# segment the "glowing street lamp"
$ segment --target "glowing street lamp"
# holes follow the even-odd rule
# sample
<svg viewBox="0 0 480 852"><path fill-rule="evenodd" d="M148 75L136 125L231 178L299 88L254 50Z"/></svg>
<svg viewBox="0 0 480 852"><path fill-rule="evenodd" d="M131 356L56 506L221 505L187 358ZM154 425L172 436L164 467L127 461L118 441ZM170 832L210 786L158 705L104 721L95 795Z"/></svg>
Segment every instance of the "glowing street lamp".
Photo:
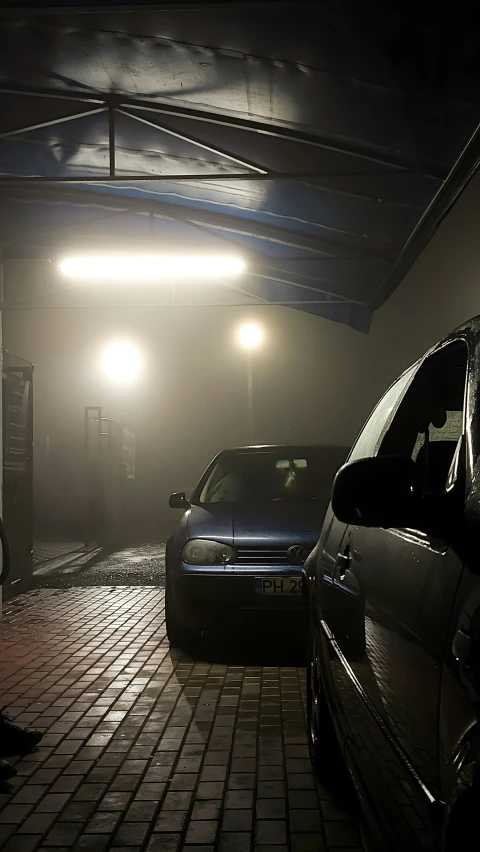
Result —
<svg viewBox="0 0 480 852"><path fill-rule="evenodd" d="M261 327L253 323L247 323L239 327L237 336L241 347L245 349L247 353L247 383L248 405L248 427L249 441L252 445L254 441L255 429L254 412L253 389L253 375L252 352L259 348L263 340L263 332Z"/></svg>
<svg viewBox="0 0 480 852"><path fill-rule="evenodd" d="M251 323L247 323L239 328L238 337L241 346L251 352L254 349L258 348L263 339L263 334L262 330L258 325Z"/></svg>
<svg viewBox="0 0 480 852"><path fill-rule="evenodd" d="M137 375L141 366L141 360L138 350L132 345L125 342L117 342L110 345L103 354L103 365L105 373L111 378L119 382L128 382L133 380Z"/></svg>

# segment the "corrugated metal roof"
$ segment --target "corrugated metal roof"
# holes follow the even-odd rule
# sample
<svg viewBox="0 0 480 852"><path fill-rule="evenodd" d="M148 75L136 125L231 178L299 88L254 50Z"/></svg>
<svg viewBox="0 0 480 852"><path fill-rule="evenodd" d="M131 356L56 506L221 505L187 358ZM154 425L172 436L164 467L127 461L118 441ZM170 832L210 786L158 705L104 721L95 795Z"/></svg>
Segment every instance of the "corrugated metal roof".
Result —
<svg viewBox="0 0 480 852"><path fill-rule="evenodd" d="M155 238L163 244L204 242L210 245L234 243L248 256L248 272L239 285L242 301L283 303L368 331L372 311L388 297L478 165L478 11L471 3L424 3L410 13L405 3L309 2L103 4L104 11L91 12L85 2L50 3L48 13L3 3L0 27L0 236L5 256L54 252L61 242L85 239L96 245L111 239L142 241L151 239L151 218L155 217Z"/></svg>

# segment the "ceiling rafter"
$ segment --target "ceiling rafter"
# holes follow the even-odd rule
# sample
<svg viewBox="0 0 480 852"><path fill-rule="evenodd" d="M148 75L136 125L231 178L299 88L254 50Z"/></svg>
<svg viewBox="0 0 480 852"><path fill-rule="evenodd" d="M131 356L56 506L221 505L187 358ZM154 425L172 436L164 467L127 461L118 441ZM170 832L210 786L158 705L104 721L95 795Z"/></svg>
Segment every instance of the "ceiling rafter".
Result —
<svg viewBox="0 0 480 852"><path fill-rule="evenodd" d="M96 4L92 5L84 4L66 5L59 3L53 5L47 4L41 7L37 4L12 2L12 5L0 9L0 16L13 17L17 18L27 14L35 16L44 15L54 15L74 14L110 13L167 12L191 12L192 10L206 12L235 9L238 5L238 0L208 0L192 0L188 2L140 3L136 4L129 0L124 3L120 2L108 5ZM290 0L239 0L244 8L255 8L262 4L273 4L288 7Z"/></svg>
<svg viewBox="0 0 480 852"><path fill-rule="evenodd" d="M324 237L305 236L296 231L233 215L204 210L196 207L179 206L169 202L139 198L128 198L119 194L113 195L93 189L73 189L67 186L56 186L41 184L25 187L15 186L11 183L3 187L2 197L26 202L47 201L54 203L69 203L75 206L91 206L120 211L122 210L147 214L153 213L158 217L175 221L186 217L194 223L207 224L211 228L301 249L322 255L340 256L347 250L350 256L373 260L378 258L388 261L393 260L387 252L376 243L368 247L359 240L357 244L340 242Z"/></svg>
<svg viewBox="0 0 480 852"><path fill-rule="evenodd" d="M11 129L7 131L0 132L0 139L6 138L28 133L37 130L73 121L94 115L106 112L107 108L106 106L98 108L55 118L57 119L48 120L31 125L18 128Z"/></svg>
<svg viewBox="0 0 480 852"><path fill-rule="evenodd" d="M250 169L260 175L267 176L268 170L250 160L241 159L222 149L210 145L189 134L183 134L173 130L161 124L154 122L125 109L118 109L119 113L152 128L186 142L199 147L211 153L229 160L240 166Z"/></svg>
<svg viewBox="0 0 480 852"><path fill-rule="evenodd" d="M112 106L118 109L127 108L134 109L140 112L153 113L188 119L214 125L243 130L326 150L359 160L396 170L412 172L436 179L444 179L444 170L437 165L413 161L400 157L392 151L382 155L379 151L357 143L337 140L335 136L306 131L279 124L255 120L218 111L210 111L159 100L151 101L124 96L120 94L109 94L65 91L32 87L12 86L5 84L0 87L0 94L71 100L96 103L107 107Z"/></svg>

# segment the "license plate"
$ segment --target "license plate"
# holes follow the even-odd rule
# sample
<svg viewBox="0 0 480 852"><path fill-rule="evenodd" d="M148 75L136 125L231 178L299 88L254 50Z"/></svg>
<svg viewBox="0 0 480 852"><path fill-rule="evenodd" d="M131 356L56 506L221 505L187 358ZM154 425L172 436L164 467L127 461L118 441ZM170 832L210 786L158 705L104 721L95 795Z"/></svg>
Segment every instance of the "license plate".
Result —
<svg viewBox="0 0 480 852"><path fill-rule="evenodd" d="M302 577L287 577L283 578L275 577L270 578L255 578L255 590L257 594L272 595L297 595L302 593Z"/></svg>

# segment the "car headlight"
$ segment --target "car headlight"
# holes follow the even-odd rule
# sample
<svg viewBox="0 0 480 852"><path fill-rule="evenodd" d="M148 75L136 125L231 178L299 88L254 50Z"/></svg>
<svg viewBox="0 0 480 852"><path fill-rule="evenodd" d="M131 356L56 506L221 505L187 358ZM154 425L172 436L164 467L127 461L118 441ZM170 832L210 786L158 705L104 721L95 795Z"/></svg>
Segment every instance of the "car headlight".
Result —
<svg viewBox="0 0 480 852"><path fill-rule="evenodd" d="M182 557L184 562L191 565L224 565L233 562L234 554L233 548L228 545L214 541L204 540L189 540L184 547Z"/></svg>

